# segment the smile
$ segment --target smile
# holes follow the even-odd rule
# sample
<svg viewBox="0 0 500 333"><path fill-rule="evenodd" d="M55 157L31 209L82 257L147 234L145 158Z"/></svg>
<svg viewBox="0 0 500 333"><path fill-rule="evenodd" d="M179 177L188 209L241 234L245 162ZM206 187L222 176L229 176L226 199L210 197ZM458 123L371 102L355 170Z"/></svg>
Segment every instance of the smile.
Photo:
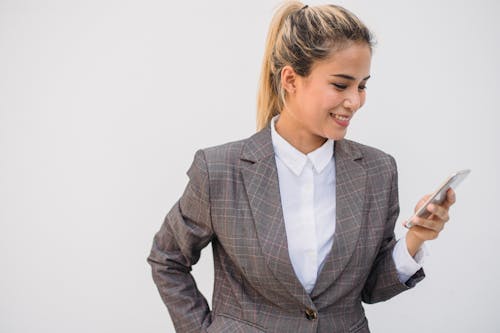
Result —
<svg viewBox="0 0 500 333"><path fill-rule="evenodd" d="M346 127L349 125L349 121L351 117L343 115L330 113L330 115L336 123L342 127Z"/></svg>
<svg viewBox="0 0 500 333"><path fill-rule="evenodd" d="M350 119L348 118L350 117L336 114L329 114L333 117L337 119L342 121L346 121Z"/></svg>

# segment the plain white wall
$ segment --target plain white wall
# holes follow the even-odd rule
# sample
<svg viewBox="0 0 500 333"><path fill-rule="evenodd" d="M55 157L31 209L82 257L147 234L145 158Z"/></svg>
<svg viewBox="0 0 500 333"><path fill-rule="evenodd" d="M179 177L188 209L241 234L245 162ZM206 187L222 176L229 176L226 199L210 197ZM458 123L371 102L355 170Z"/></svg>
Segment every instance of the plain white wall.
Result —
<svg viewBox="0 0 500 333"><path fill-rule="evenodd" d="M0 0L0 332L174 332L170 320L153 283L146 260L154 233L158 230L165 215L180 195L187 181L186 172L197 149L247 137L255 130L255 97L266 32L277 1L131 1ZM497 211L499 188L498 82L500 51L500 22L496 17L500 9L498 1L358 1L338 1L354 12L375 32L378 42L373 59L367 104L354 118L348 137L380 148L395 156L399 164L401 221L410 214L418 198L432 190L449 172L471 167L473 173L458 190L458 203L452 210L452 220L438 240L429 244L431 255L424 264L428 276L417 288L384 303L366 307L373 332L499 332L500 320L496 312L500 291L500 272L496 243L500 230ZM205 250L194 272L201 289L209 299L213 282L210 250ZM396 232L402 236L403 228L398 225Z"/></svg>

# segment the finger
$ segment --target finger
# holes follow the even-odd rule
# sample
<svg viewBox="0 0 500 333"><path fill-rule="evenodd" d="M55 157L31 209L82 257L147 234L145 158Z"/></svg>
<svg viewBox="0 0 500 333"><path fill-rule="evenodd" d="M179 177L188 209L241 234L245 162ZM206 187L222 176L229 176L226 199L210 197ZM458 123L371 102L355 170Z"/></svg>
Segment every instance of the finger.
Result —
<svg viewBox="0 0 500 333"><path fill-rule="evenodd" d="M413 219L412 218L412 223L414 226L418 226L427 229L435 231L439 233L444 228L444 224L445 222L439 220L439 221L423 218L417 217Z"/></svg>
<svg viewBox="0 0 500 333"><path fill-rule="evenodd" d="M446 199L443 203L443 207L448 208L453 205L456 201L456 196L455 191L451 188L449 188L447 192Z"/></svg>
<svg viewBox="0 0 500 333"><path fill-rule="evenodd" d="M449 220L449 216L448 209L442 206L434 204L430 204L427 206L427 210L431 213L433 217L436 217L444 222L450 221ZM433 219L430 217L428 217L428 219Z"/></svg>
<svg viewBox="0 0 500 333"><path fill-rule="evenodd" d="M426 194L425 196L420 199L415 207L414 211L416 212L428 199L431 195L430 194Z"/></svg>

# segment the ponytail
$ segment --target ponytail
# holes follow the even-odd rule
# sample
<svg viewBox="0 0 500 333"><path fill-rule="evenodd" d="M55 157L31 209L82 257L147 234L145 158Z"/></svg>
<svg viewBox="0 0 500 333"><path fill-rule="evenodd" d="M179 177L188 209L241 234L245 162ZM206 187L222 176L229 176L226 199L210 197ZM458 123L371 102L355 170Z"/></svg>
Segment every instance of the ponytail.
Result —
<svg viewBox="0 0 500 333"><path fill-rule="evenodd" d="M293 12L300 10L304 5L297 1L290 1L284 3L277 11L273 18L268 32L262 64L257 100L257 129L260 130L267 126L272 118L280 113L283 107L284 101L284 93L280 83L280 78L274 77L281 74L281 68L277 72L272 61L274 49L286 18Z"/></svg>

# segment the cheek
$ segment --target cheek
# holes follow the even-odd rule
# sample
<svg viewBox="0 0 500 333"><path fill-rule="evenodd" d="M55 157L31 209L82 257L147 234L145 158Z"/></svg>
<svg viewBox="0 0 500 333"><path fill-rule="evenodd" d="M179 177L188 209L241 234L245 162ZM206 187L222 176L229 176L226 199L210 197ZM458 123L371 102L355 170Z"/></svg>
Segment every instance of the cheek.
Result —
<svg viewBox="0 0 500 333"><path fill-rule="evenodd" d="M362 107L365 103L366 99L366 92L362 92L364 93L361 93L360 98L360 105L358 109Z"/></svg>
<svg viewBox="0 0 500 333"><path fill-rule="evenodd" d="M343 103L345 99L343 95L342 94L335 91L331 92L329 97L328 104L329 108L331 109L339 107Z"/></svg>
<svg viewBox="0 0 500 333"><path fill-rule="evenodd" d="M318 116L324 112L321 111L330 106L332 98L328 93L324 91L315 90L310 92L305 98L303 105L303 111L307 117L313 118Z"/></svg>
<svg viewBox="0 0 500 333"><path fill-rule="evenodd" d="M331 108L335 107L339 104L342 103L342 96L338 92L333 89L324 89L321 94L316 95L316 100L318 104L319 104L324 108L330 109Z"/></svg>

